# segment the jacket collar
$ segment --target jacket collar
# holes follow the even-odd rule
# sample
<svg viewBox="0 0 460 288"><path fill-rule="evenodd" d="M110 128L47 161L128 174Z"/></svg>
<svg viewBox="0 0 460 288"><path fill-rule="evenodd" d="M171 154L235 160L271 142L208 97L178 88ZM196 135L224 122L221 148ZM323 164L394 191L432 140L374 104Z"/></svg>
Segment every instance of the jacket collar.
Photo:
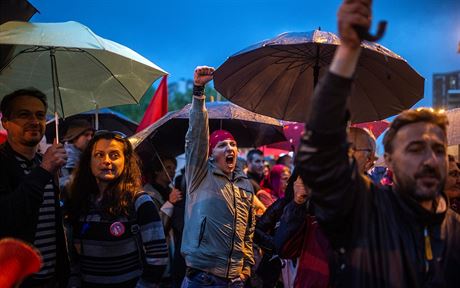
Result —
<svg viewBox="0 0 460 288"><path fill-rule="evenodd" d="M42 156L38 153L35 153L35 155L33 159L31 160L29 160L19 153L14 150L8 142L9 141L7 141L0 145L0 152L3 156L4 157L11 160L15 160L15 158L16 156L21 158L28 162L33 162L35 163L41 161Z"/></svg>
<svg viewBox="0 0 460 288"><path fill-rule="evenodd" d="M441 224L445 217L446 213L448 209L448 200L444 193L445 192L441 192L441 201L445 201L446 208L443 212L434 213L425 209L412 197L404 193L396 191L392 188L390 188L395 196L397 200L398 206L400 207L404 214L409 216L422 225L432 225Z"/></svg>
<svg viewBox="0 0 460 288"><path fill-rule="evenodd" d="M219 168L211 161L209 160L208 162L210 170L212 174L224 177L229 181L233 183L240 188L245 190L247 191L251 191L253 190L251 182L248 179L247 175L242 171L238 165L236 167L232 174L232 178L230 178Z"/></svg>

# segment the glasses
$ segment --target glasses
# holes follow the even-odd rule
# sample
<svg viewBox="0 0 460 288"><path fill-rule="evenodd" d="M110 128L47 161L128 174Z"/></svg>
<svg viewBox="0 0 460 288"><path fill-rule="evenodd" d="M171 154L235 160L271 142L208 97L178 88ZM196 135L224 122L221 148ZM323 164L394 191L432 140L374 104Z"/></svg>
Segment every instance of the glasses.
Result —
<svg viewBox="0 0 460 288"><path fill-rule="evenodd" d="M123 140L127 138L127 135L119 131L101 130L99 130L95 132L93 137L97 138L105 136L110 136L116 139L120 139Z"/></svg>

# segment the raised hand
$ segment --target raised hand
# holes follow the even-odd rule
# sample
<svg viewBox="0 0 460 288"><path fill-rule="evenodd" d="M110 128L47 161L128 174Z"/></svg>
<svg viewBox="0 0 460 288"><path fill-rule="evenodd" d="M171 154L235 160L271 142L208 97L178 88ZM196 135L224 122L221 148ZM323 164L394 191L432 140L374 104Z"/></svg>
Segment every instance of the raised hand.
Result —
<svg viewBox="0 0 460 288"><path fill-rule="evenodd" d="M341 40L342 45L348 46L351 48L357 48L360 46L361 40L360 36L356 30L356 27L361 27L362 30L368 31L371 24L371 19L372 15L371 8L372 0L345 0L340 7L337 15L338 19L338 29Z"/></svg>
<svg viewBox="0 0 460 288"><path fill-rule="evenodd" d="M205 66L199 66L195 68L194 75L194 85L199 86L203 86L213 79L213 74L215 70L213 67Z"/></svg>

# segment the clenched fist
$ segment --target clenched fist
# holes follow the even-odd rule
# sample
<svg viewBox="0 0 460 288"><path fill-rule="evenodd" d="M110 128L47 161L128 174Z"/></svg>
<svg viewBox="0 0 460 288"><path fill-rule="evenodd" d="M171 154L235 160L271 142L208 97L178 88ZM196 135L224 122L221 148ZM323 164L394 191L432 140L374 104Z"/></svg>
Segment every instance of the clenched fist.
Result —
<svg viewBox="0 0 460 288"><path fill-rule="evenodd" d="M195 68L194 75L194 85L199 86L203 86L213 79L213 74L215 70L213 67L205 66L199 66Z"/></svg>

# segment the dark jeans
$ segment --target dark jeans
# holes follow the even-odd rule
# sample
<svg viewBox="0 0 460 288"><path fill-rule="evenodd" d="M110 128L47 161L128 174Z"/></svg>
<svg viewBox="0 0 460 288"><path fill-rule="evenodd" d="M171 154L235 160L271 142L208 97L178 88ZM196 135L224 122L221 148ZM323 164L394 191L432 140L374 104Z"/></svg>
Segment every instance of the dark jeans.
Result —
<svg viewBox="0 0 460 288"><path fill-rule="evenodd" d="M244 281L237 281L233 282L227 279L219 277L203 271L195 271L192 273L187 273L187 275L183 280L181 288L197 288L201 287L224 288L244 288Z"/></svg>

